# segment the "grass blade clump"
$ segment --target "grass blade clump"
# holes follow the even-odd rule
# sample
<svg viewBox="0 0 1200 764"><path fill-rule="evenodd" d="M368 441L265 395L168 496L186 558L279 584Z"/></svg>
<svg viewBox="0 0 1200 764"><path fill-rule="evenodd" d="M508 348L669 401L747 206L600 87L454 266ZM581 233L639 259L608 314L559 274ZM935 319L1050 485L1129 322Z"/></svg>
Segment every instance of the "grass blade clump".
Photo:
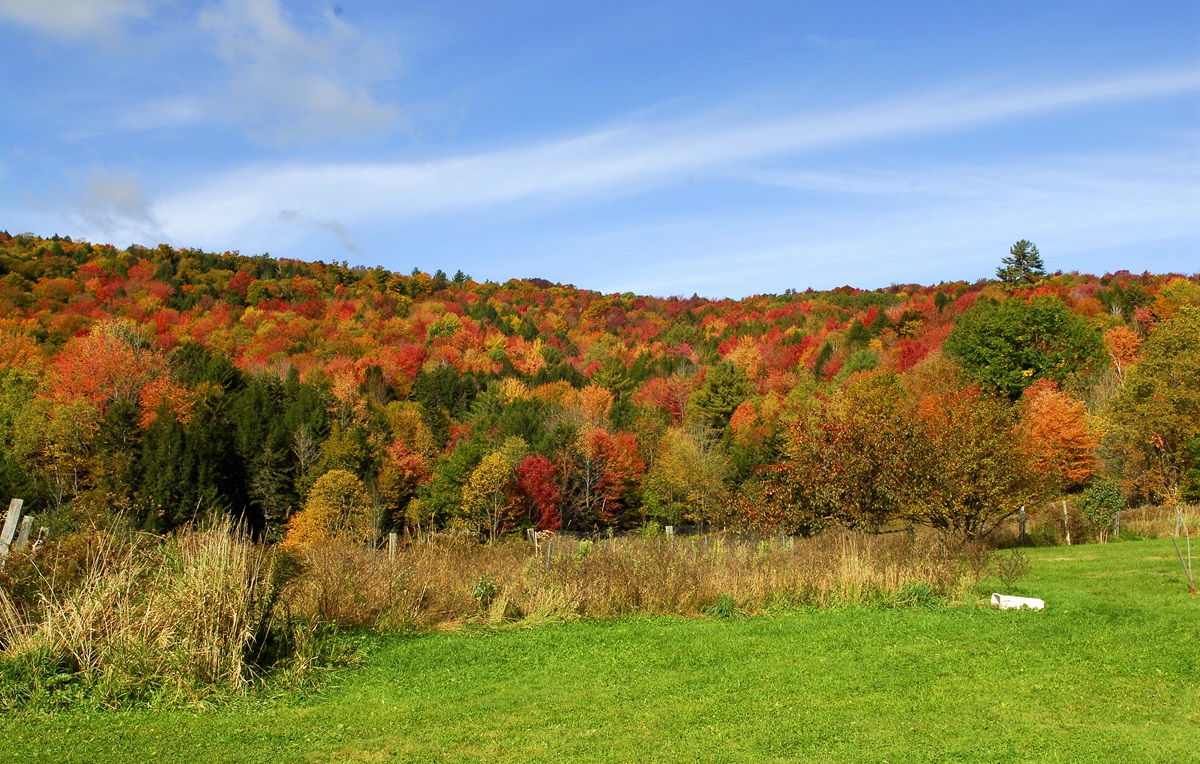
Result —
<svg viewBox="0 0 1200 764"><path fill-rule="evenodd" d="M106 707L151 701L189 702L242 691L274 667L283 668L303 658L313 635L276 612L280 594L288 581L271 555L228 520L208 528L185 530L168 539L111 531L95 531L79 579L66 587L48 579L31 603L19 604L0 589L0 707L19 708L29 704L56 705L86 701Z"/></svg>

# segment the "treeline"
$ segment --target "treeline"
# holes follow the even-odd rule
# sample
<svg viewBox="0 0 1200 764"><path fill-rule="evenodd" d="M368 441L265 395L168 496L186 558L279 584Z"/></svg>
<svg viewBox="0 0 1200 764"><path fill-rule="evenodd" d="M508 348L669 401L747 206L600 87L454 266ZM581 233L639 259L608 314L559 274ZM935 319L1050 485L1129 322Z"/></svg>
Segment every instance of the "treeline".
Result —
<svg viewBox="0 0 1200 764"><path fill-rule="evenodd" d="M1116 500L1176 502L1200 498L1200 287L1196 276L1046 274L1016 246L994 281L757 296L738 301L606 295L538 280L478 283L465 274L411 273L158 247L118 249L65 239L0 234L0 493L19 496L61 530L118 514L161 533L202 517L232 514L267 536L299 543L339 532L369 537L388 530L462 528L490 537L525 527L591 532L656 524L741 527L770 532L810 533L832 525L879 529L917 522L972 536L984 535L1018 507L1071 492L1101 520Z"/></svg>

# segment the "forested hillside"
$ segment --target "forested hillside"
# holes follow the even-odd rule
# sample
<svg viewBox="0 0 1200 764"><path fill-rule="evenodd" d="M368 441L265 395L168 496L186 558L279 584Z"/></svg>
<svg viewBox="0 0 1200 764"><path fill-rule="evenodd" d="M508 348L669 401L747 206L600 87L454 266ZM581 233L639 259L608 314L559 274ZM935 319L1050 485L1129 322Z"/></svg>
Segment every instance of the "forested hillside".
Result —
<svg viewBox="0 0 1200 764"><path fill-rule="evenodd" d="M1114 498L1171 503L1200 496L1200 287L1197 276L1044 274L1006 262L995 280L763 295L735 301L603 294L535 279L481 284L460 273L453 277L160 247L154 250L0 234L0 495L25 497L27 508L61 531L121 513L149 531L165 532L199 518L231 512L268 536L299 543L341 533L370 538L388 530L464 528L489 538L525 527L592 533L661 524L737 527L766 532L807 533L835 524L874 530L920 523L977 537L1019 507L1071 492L1101 517Z"/></svg>

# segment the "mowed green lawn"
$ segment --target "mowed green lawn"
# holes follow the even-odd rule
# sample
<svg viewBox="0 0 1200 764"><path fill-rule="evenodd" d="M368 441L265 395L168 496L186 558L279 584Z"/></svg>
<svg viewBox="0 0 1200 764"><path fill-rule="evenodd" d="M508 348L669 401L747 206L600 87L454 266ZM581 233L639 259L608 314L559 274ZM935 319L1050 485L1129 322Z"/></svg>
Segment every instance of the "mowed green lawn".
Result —
<svg viewBox="0 0 1200 764"><path fill-rule="evenodd" d="M1031 550L1032 571L1013 592L1045 598L1046 612L1002 612L974 606L904 609L866 607L790 613L732 621L654 619L386 638L374 642L366 668L342 671L321 693L297 700L241 702L214 710L34 714L0 720L0 757L5 761L103 762L472 761L1200 761L1200 599L1189 596L1169 540Z"/></svg>

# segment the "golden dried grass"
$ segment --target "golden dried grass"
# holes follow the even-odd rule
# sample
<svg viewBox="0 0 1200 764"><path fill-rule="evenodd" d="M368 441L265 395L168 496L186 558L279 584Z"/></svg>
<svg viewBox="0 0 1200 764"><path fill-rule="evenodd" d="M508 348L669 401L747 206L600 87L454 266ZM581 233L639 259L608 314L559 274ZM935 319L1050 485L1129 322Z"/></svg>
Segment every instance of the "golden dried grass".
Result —
<svg viewBox="0 0 1200 764"><path fill-rule="evenodd" d="M731 597L741 612L764 612L774 607L846 605L893 598L910 585L922 584L943 597L957 598L973 586L981 570L961 549L951 549L931 536L832 533L810 539L751 541L725 536L655 539L623 538L593 540L555 539L548 564L545 542L536 551L530 543L513 541L483 545L465 537L449 536L403 546L392 560L384 553L352 545L331 543L303 551L305 571L287 595L293 611L325 623L381 628L440 627L472 622L537 621L653 614L692 616L708 613L720 597Z"/></svg>
<svg viewBox="0 0 1200 764"><path fill-rule="evenodd" d="M274 604L269 555L227 521L210 528L186 530L169 539L100 531L91 546L81 579L71 587L48 587L32 604L20 609L7 595L0 595L0 626L4 631L4 660L41 655L33 663L75 675L115 699L142 698L160 695L200 696L214 689L241 690L255 677L251 657Z"/></svg>
<svg viewBox="0 0 1200 764"><path fill-rule="evenodd" d="M1200 536L1200 505L1191 504L1177 506L1148 506L1123 510L1121 514L1121 534L1129 534L1136 538L1166 538L1174 535L1176 527L1177 509L1182 512L1184 520L1193 536Z"/></svg>

